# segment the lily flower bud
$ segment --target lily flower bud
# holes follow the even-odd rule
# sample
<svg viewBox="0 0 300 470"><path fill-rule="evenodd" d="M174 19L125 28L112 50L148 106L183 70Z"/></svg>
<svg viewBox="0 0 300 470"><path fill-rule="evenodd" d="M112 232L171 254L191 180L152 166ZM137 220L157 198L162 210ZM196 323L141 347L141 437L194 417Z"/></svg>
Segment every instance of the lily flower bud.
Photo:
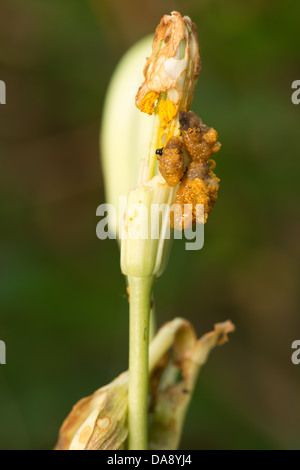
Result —
<svg viewBox="0 0 300 470"><path fill-rule="evenodd" d="M171 236L169 222L170 216L169 207L171 206L175 193L173 189L168 186L160 175L156 175L150 182L140 186L129 192L128 196L127 209L124 229L122 233L121 252L121 265L123 274L129 275L137 277L159 276L164 269L167 261L171 240Z"/></svg>
<svg viewBox="0 0 300 470"><path fill-rule="evenodd" d="M157 150L166 145L171 138L175 137L182 140L180 136L179 112L189 110L200 69L200 59L195 26L188 17L182 17L177 11L171 14L164 16L156 30L151 54L144 68L144 82L140 87L136 96L136 105L142 111L155 117L154 126L148 156L141 159L140 169L136 189L130 192L128 198L125 225L125 236L122 240L121 249L121 267L124 274L136 277L158 276L163 272L171 245L171 236L166 237L166 228L169 228L170 215L169 211L163 211L161 219L153 219L152 205L166 205L170 208L174 200L180 179L183 175L184 158L182 154L177 156L177 174L171 169L171 176L167 182L161 174L170 176L168 170L164 173L159 171L157 165ZM133 237L131 233L134 227L144 227L145 231L138 237ZM153 239L153 232L159 233L159 239ZM165 157L164 162L169 162ZM144 210L137 210L143 207Z"/></svg>
<svg viewBox="0 0 300 470"><path fill-rule="evenodd" d="M126 196L129 190L133 189L136 185L141 155L142 156L147 154L153 129L154 118L139 112L134 103L136 91L142 80L142 68L146 57L151 50L153 34L139 41L126 52L116 69L111 80L106 96L102 118L100 140L101 159L104 178L106 201L116 209L116 219L108 214L110 229L119 236L119 204L121 196Z"/></svg>

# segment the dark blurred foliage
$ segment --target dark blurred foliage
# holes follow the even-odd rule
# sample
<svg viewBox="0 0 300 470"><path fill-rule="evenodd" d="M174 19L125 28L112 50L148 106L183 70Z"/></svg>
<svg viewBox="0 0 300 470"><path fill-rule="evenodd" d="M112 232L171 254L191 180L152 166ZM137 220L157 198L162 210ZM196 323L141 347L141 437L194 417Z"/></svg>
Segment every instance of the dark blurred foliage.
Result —
<svg viewBox="0 0 300 470"><path fill-rule="evenodd" d="M157 284L155 292L159 324L176 316L185 316L193 322L199 335L211 329L214 323L230 318L238 327L229 344L213 352L199 379L186 424L182 449L300 449L300 367L291 363L291 342L300 338L299 295L299 123L300 108L291 103L291 82L299 78L299 2L218 0L159 1L43 0L0 0L0 78L7 84L7 104L0 107L0 206L1 234L0 257L0 338L7 344L7 366L0 366L0 445L2 449L47 449L54 445L60 424L76 401L112 379L127 367L128 306L124 281L120 273L118 246L113 240L99 241L96 237L96 207L105 200L99 160L98 139L103 102L111 74L123 53L137 40L154 30L162 15L175 9L190 16L197 25L203 65L193 107L206 123L217 128L223 147L217 158L217 172L222 184L218 201L205 229L205 247L199 252L185 252L183 242L175 241L167 271Z"/></svg>

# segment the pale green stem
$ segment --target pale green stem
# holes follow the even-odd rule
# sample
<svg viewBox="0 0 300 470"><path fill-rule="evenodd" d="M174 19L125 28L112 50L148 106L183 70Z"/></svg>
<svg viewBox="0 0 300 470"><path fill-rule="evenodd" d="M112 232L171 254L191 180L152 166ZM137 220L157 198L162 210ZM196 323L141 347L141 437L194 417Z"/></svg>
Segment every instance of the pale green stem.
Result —
<svg viewBox="0 0 300 470"><path fill-rule="evenodd" d="M150 315L149 326L149 341L150 343L153 339L156 333L156 317L154 300L154 296L152 294L151 301Z"/></svg>
<svg viewBox="0 0 300 470"><path fill-rule="evenodd" d="M128 402L128 426L129 430L128 445L128 450L146 450L148 439L148 383L149 377L148 373L149 351L149 322L150 302L153 283L153 277L139 278L128 276L130 292L130 325L129 358L129 379Z"/></svg>

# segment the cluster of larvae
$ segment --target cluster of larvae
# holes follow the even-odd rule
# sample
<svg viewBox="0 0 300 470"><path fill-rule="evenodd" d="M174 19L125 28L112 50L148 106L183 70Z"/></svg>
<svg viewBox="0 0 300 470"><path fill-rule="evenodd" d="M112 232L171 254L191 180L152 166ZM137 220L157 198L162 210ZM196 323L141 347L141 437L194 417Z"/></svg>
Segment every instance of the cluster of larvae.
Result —
<svg viewBox="0 0 300 470"><path fill-rule="evenodd" d="M197 223L205 223L215 203L219 186L219 180L214 174L212 170L215 165L214 161L209 158L220 150L221 144L217 141L218 137L217 133L214 129L204 125L201 119L193 112L179 111L179 120L181 128L181 137L172 137L167 143L165 147L156 151L159 162L159 170L169 186L173 187L180 183L180 186L175 197L174 204L180 204L181 211L171 211L170 225L176 229L179 230L193 226ZM197 213L197 205L203 204L204 208L204 213ZM184 155L187 155L189 163L185 172L185 160Z"/></svg>

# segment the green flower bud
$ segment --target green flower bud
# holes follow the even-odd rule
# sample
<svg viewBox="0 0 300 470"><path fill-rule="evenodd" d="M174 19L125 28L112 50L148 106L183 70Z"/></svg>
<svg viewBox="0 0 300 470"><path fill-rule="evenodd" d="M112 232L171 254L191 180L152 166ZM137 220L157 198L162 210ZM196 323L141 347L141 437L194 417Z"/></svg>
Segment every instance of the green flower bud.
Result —
<svg viewBox="0 0 300 470"><path fill-rule="evenodd" d="M175 194L174 189L168 186L161 176L157 175L148 184L144 184L129 192L125 220L124 230L122 231L121 254L121 269L124 274L138 277L159 276L164 269L172 240L172 235L169 223L170 217L170 213L169 209Z"/></svg>
<svg viewBox="0 0 300 470"><path fill-rule="evenodd" d="M106 198L106 202L113 205L117 211L117 217L109 220L110 228L118 234L119 230L118 223L119 197L127 195L129 190L135 188L137 179L141 156L146 155L149 149L149 143L152 135L154 118L138 111L135 105L135 99L136 91L142 80L142 70L145 59L151 50L153 36L147 36L129 49L121 60L114 73L107 92L101 126L100 143L101 157L104 179Z"/></svg>

